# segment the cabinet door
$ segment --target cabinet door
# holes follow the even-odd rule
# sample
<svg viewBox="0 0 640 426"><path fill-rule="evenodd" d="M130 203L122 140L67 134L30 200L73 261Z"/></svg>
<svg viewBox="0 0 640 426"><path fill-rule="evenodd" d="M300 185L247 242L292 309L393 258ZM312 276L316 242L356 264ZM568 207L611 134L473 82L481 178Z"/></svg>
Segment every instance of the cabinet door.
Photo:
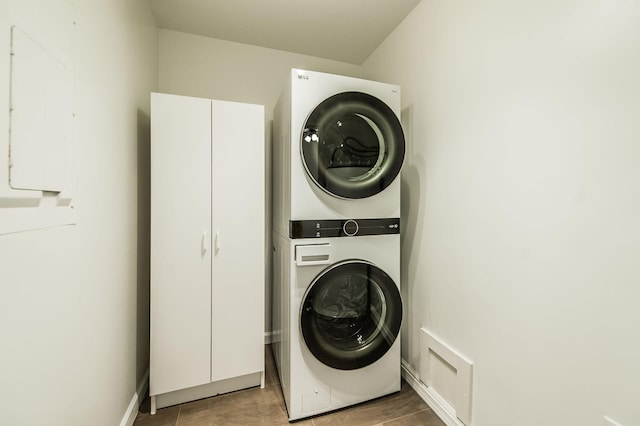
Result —
<svg viewBox="0 0 640 426"><path fill-rule="evenodd" d="M151 263L150 323L151 329L150 354L150 394L155 395L210 382L211 318L211 252L210 248L211 210L211 100L153 93L151 100Z"/></svg>
<svg viewBox="0 0 640 426"><path fill-rule="evenodd" d="M213 227L212 332L212 381L220 380L260 371L264 369L264 293L265 273L264 252L265 248L264 231L265 220L264 119L264 110L262 106L220 101L212 101Z"/></svg>

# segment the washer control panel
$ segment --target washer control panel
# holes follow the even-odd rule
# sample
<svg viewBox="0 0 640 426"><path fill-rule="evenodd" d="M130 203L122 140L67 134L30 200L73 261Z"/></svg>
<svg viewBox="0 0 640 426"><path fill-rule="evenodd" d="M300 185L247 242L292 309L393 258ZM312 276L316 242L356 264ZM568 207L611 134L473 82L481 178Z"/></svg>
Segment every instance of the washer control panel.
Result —
<svg viewBox="0 0 640 426"><path fill-rule="evenodd" d="M332 220L314 220L290 221L289 237L292 239L309 238L344 237L395 234L400 234L400 218L385 218L383 219L354 219Z"/></svg>

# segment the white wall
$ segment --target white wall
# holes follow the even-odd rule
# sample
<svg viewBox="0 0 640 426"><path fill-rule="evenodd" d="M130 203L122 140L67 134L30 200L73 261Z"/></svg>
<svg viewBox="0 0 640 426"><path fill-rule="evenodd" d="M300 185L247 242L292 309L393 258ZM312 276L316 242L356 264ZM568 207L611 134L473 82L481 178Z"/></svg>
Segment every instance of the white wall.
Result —
<svg viewBox="0 0 640 426"><path fill-rule="evenodd" d="M244 44L215 39L169 30L159 29L159 90L166 93L233 101L264 104L267 121L271 119L272 109L275 104L291 68L300 68L346 75L359 76L361 72L360 66L309 56Z"/></svg>
<svg viewBox="0 0 640 426"><path fill-rule="evenodd" d="M147 2L120 0L73 0L76 29L72 44L72 56L75 76L75 108L74 135L77 147L74 157L77 167L78 221L77 225L0 236L0 423L10 425L114 425L120 422L148 365L148 198L149 92L157 86L157 29ZM0 6L2 16L37 28L48 21L56 11L50 0L3 0ZM0 99L0 104L8 106L8 99Z"/></svg>
<svg viewBox="0 0 640 426"><path fill-rule="evenodd" d="M285 83L291 68L298 68L359 77L361 73L361 66L309 56L178 32L169 30L159 29L159 92L239 102L260 104L265 106L266 136L266 170L268 183L266 195L267 203L267 229L271 229L270 209L271 149L270 132L273 108ZM266 291L265 328L267 332L271 330L271 297L270 278L268 278ZM271 235L267 235L267 256L271 254ZM270 277L270 258L268 258L266 275Z"/></svg>
<svg viewBox="0 0 640 426"><path fill-rule="evenodd" d="M364 76L401 84L410 145L403 176L403 287L409 312L405 326L403 357L417 369L419 360L419 328L423 325L474 362L473 424L478 426L545 425L602 425L604 414L627 426L639 424L640 296L640 166L640 3L630 0L572 0L478 1L424 0L363 65Z"/></svg>

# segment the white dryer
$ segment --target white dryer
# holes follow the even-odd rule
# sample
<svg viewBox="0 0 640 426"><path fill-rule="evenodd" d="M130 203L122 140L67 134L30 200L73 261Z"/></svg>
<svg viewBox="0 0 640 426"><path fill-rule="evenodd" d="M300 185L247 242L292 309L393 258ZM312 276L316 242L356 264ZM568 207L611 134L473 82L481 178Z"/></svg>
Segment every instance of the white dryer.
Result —
<svg viewBox="0 0 640 426"><path fill-rule="evenodd" d="M405 139L400 120L400 86L350 77L293 69L274 109L273 142L273 156L274 230L281 235L290 235L290 221L304 221L349 219L400 218L400 174L405 152Z"/></svg>
<svg viewBox="0 0 640 426"><path fill-rule="evenodd" d="M274 304L273 319L274 341L272 346L290 421L330 411L399 391L401 386L400 331L403 310L400 289L399 234L372 236L333 238L291 239L274 233Z"/></svg>

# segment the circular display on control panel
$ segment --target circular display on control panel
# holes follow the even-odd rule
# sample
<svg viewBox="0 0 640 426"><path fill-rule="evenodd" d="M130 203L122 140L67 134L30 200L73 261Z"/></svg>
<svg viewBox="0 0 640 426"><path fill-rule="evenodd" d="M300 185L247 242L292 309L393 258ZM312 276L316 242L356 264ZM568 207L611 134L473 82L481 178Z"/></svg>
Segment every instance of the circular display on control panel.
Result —
<svg viewBox="0 0 640 426"><path fill-rule="evenodd" d="M343 226L343 232L348 236L354 236L358 233L359 227L358 223L354 220L350 219L345 222Z"/></svg>

